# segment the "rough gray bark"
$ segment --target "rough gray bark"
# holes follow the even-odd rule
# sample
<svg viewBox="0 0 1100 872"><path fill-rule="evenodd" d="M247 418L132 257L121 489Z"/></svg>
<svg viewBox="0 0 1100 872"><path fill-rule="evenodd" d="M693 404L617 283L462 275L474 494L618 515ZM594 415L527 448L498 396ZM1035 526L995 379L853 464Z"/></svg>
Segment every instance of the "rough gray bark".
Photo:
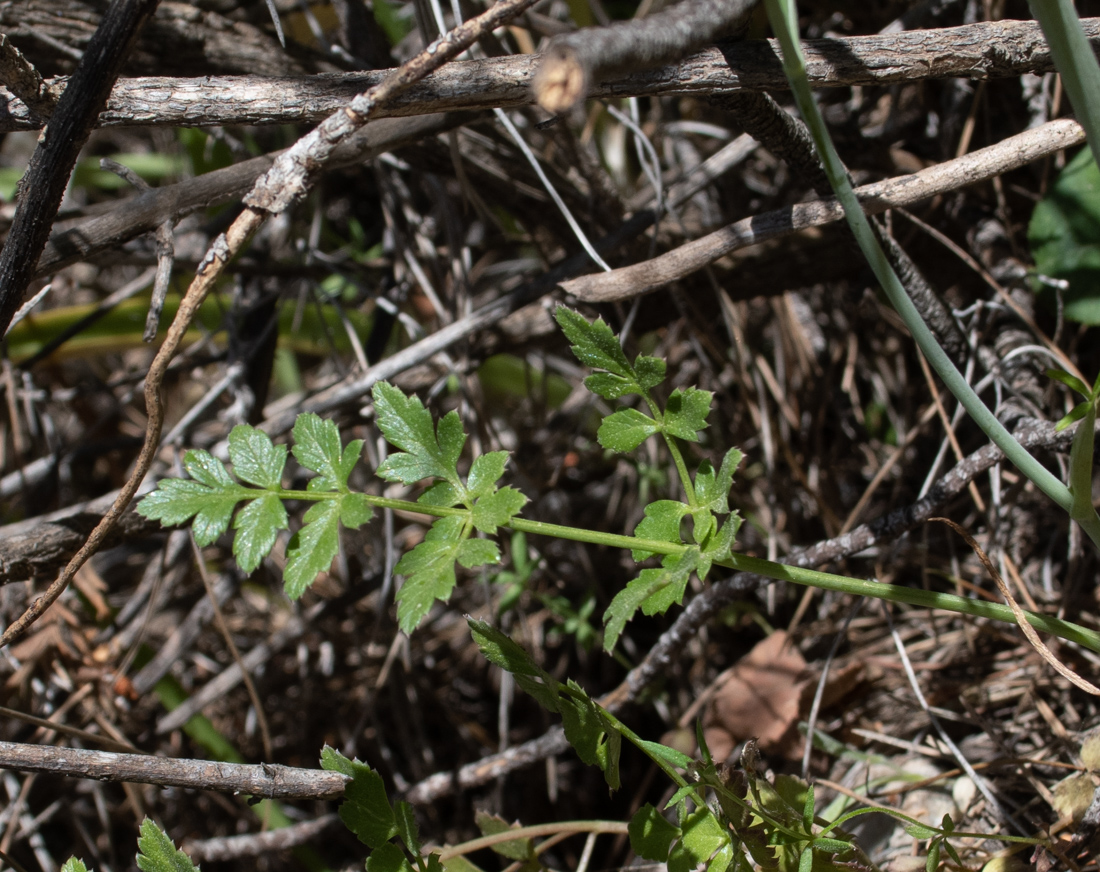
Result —
<svg viewBox="0 0 1100 872"><path fill-rule="evenodd" d="M248 795L272 799L341 799L348 779L340 773L267 764L249 765L197 760L161 758L149 755L116 753L50 746L0 742L0 768L117 782L143 783Z"/></svg>
<svg viewBox="0 0 1100 872"><path fill-rule="evenodd" d="M568 110L587 97L594 82L610 73L646 69L678 59L704 45L731 34L756 4L757 0L688 0L664 9L646 18L616 22L605 27L589 28L552 38L542 56L540 66L532 85L538 103L549 112L557 114Z"/></svg>
<svg viewBox="0 0 1100 872"><path fill-rule="evenodd" d="M804 42L811 84L820 87L881 84L953 77L983 79L1052 71L1054 63L1036 22L999 21L935 30ZM382 80L385 71L362 73L337 73L303 77L236 77L172 78L164 76L119 80L98 123L102 126L276 124L320 120ZM749 90L787 90L775 41L754 40L705 49L675 63L596 81L588 94L594 98L677 94L707 97ZM539 59L532 55L515 55L481 60L452 62L377 110L376 117L419 115L443 111L515 107L532 103L530 85ZM17 98L0 88L0 130L34 129L40 124ZM1095 51L1100 49L1100 17L1082 20ZM49 80L50 90L59 90L65 79Z"/></svg>

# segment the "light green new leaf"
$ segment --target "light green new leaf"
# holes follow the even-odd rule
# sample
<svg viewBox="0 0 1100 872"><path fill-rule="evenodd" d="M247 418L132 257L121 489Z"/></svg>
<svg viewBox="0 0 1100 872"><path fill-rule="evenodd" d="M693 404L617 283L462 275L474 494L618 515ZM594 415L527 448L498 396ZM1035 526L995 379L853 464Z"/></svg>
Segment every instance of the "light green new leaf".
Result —
<svg viewBox="0 0 1100 872"><path fill-rule="evenodd" d="M695 388L676 389L669 397L664 416L665 431L670 434L687 441L698 442L698 432L707 426L706 419L711 409L713 393Z"/></svg>
<svg viewBox="0 0 1100 872"><path fill-rule="evenodd" d="M511 487L507 486L495 492L479 498L474 506L472 516L474 526L480 531L490 535L495 534L498 527L508 523L523 507L528 501L525 495Z"/></svg>
<svg viewBox="0 0 1100 872"><path fill-rule="evenodd" d="M288 525L287 515L283 502L276 494L268 493L249 502L237 515L234 521L234 527L237 531L233 543L233 553L241 570L247 574L253 572L272 549L279 530L287 529Z"/></svg>
<svg viewBox="0 0 1100 872"><path fill-rule="evenodd" d="M311 479L307 486L310 491L348 491L348 478L359 459L363 444L363 440L354 440L342 449L338 428L333 421L323 419L312 413L304 413L296 419L293 431L295 443L292 452L299 463L304 467L318 473L318 477Z"/></svg>
<svg viewBox="0 0 1100 872"><path fill-rule="evenodd" d="M668 857L668 872L691 872L704 863L717 851L730 842L730 838L709 809L703 808L689 815L684 824L680 841L671 851Z"/></svg>
<svg viewBox="0 0 1100 872"><path fill-rule="evenodd" d="M428 411L416 396L407 396L397 388L385 382L380 382L373 387L374 406L378 425L386 439L403 451L386 459L377 470L379 476L389 481L400 481L409 485L427 478L442 478L459 487L456 465L466 439L456 412L450 412L441 420L436 428Z"/></svg>
<svg viewBox="0 0 1100 872"><path fill-rule="evenodd" d="M646 859L662 863L667 860L672 842L680 836L680 829L666 820L652 805L647 803L634 814L628 826L628 831L631 847L637 855Z"/></svg>
<svg viewBox="0 0 1100 872"><path fill-rule="evenodd" d="M680 527L681 521L691 510L689 506L683 502L668 500L658 500L645 507L643 520L635 527L634 534L637 538L677 543L681 543ZM636 563L653 556L653 552L634 548L632 555Z"/></svg>
<svg viewBox="0 0 1100 872"><path fill-rule="evenodd" d="M338 772L352 778L345 788L344 799L339 809L339 815L347 827L367 846L376 850L384 845L399 832L395 816L387 796L384 783L380 775L358 759L350 760L326 744L321 753L321 765L324 770Z"/></svg>
<svg viewBox="0 0 1100 872"><path fill-rule="evenodd" d="M535 663L526 650L505 634L485 622L467 619L472 636L483 656L491 662L513 675L518 685L550 712L559 712L561 703L558 695L561 684Z"/></svg>
<svg viewBox="0 0 1100 872"><path fill-rule="evenodd" d="M287 449L285 445L274 445L267 434L248 425L236 425L228 437L229 456L233 466L235 475L241 480L262 488L277 490L281 488L281 480L287 456Z"/></svg>
<svg viewBox="0 0 1100 872"><path fill-rule="evenodd" d="M1047 370L1045 374L1050 378L1058 381L1086 398L1090 397L1091 392L1087 385L1078 378L1067 372L1052 368Z"/></svg>
<svg viewBox="0 0 1100 872"><path fill-rule="evenodd" d="M149 818L145 818L141 824L138 842L139 852L136 858L136 865L144 872L195 872L196 868L184 852L176 849L171 839Z"/></svg>
<svg viewBox="0 0 1100 872"><path fill-rule="evenodd" d="M204 547L212 543L227 530L237 503L255 493L231 482L228 490L214 489L196 481L177 479L168 479L160 482L157 490L142 498L137 507L138 513L147 518L160 521L165 526L180 525L194 517L193 530L198 546Z"/></svg>
<svg viewBox="0 0 1100 872"><path fill-rule="evenodd" d="M673 748L656 742L642 740L637 743L639 748L652 757L658 757L676 768L687 769L695 763L693 758Z"/></svg>
<svg viewBox="0 0 1100 872"><path fill-rule="evenodd" d="M368 856L365 866L366 872L414 872L413 868L405 854L400 848L391 843L386 843L377 848Z"/></svg>
<svg viewBox="0 0 1100 872"><path fill-rule="evenodd" d="M74 856L67 860L61 868L61 872L88 872L87 868L81 859L79 859Z"/></svg>
<svg viewBox="0 0 1100 872"><path fill-rule="evenodd" d="M598 442L605 448L620 453L629 452L636 448L647 438L660 431L660 426L650 417L635 409L623 409L612 414L604 419L597 432Z"/></svg>
<svg viewBox="0 0 1100 872"><path fill-rule="evenodd" d="M601 369L624 378L628 378L636 384L635 375L623 351L618 339L602 318L590 323L580 314L565 307L558 307L555 312L555 317L563 332L572 344L572 352L581 362L594 369Z"/></svg>
<svg viewBox="0 0 1100 872"><path fill-rule="evenodd" d="M395 568L397 574L405 576L406 580L397 594L399 627L409 635L419 624L435 600L448 601L456 583L455 564L465 538L466 517L450 516L435 520L422 542L403 556Z"/></svg>
<svg viewBox="0 0 1100 872"><path fill-rule="evenodd" d="M508 458L508 451L494 451L477 457L472 464L467 480L467 490L472 497L484 497L493 493L497 483L503 475Z"/></svg>
<svg viewBox="0 0 1100 872"><path fill-rule="evenodd" d="M298 599L315 580L320 573L328 570L339 549L339 522L341 511L341 500L332 499L315 503L304 515L305 524L291 539L287 548L287 560L284 572L284 589L290 599Z"/></svg>

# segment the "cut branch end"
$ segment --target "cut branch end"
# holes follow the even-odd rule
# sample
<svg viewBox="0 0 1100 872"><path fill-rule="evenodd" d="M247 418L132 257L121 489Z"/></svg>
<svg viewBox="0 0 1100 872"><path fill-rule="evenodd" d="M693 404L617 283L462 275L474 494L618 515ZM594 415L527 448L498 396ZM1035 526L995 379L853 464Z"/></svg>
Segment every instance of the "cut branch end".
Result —
<svg viewBox="0 0 1100 872"><path fill-rule="evenodd" d="M573 108L587 96L589 83L587 71L575 52L568 46L551 47L544 55L541 64L532 84L533 92L536 100L541 107L552 114L559 115Z"/></svg>

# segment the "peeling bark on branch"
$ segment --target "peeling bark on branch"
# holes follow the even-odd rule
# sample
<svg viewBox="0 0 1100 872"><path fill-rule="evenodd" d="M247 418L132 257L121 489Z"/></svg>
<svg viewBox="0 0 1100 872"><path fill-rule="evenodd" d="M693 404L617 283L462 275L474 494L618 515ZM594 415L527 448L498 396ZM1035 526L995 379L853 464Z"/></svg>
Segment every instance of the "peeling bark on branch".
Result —
<svg viewBox="0 0 1100 872"><path fill-rule="evenodd" d="M1053 71L1054 67L1040 29L1035 22L999 21L943 29L895 34L805 41L810 81L816 87L887 84L899 82L956 77L983 79ZM98 122L99 126L278 124L321 120L382 80L388 71L324 74L307 77L221 76L198 78L155 77L119 80ZM757 40L704 49L676 63L593 82L590 98L666 95L706 96L750 90L787 90L787 83L774 41ZM504 57L451 63L377 109L374 118L418 115L444 111L515 107L532 103L530 88L539 57L515 55ZM17 98L0 88L0 131L36 128L40 124ZM1100 17L1081 21L1095 50L1100 51ZM53 91L65 83L63 78L47 82Z"/></svg>

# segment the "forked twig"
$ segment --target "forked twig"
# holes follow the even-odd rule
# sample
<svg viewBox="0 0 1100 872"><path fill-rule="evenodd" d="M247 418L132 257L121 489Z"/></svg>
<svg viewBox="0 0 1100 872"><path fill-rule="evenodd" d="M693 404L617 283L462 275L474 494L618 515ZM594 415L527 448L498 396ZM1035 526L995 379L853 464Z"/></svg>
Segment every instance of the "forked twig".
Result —
<svg viewBox="0 0 1100 872"><path fill-rule="evenodd" d="M0 636L0 648L20 637L65 590L80 567L97 551L137 491L159 447L164 415L160 390L165 373L201 303L230 260L237 255L269 215L280 213L307 194L315 179L340 144L366 124L376 108L457 55L482 36L533 4L536 0L502 0L491 9L444 34L370 90L358 96L278 157L270 170L260 178L246 199L246 208L225 233L218 236L203 259L145 379L144 392L148 419L145 440L131 475L115 501L83 545L50 587Z"/></svg>
<svg viewBox="0 0 1100 872"><path fill-rule="evenodd" d="M996 584L1001 594L1012 611L1021 630L1029 642L1046 662L1057 672L1077 687L1095 696L1100 696L1100 689L1063 664L1045 644L1031 625L1009 590L1005 582L985 552L968 531L952 520L942 517L932 517L929 521L945 523L960 535L979 558Z"/></svg>

